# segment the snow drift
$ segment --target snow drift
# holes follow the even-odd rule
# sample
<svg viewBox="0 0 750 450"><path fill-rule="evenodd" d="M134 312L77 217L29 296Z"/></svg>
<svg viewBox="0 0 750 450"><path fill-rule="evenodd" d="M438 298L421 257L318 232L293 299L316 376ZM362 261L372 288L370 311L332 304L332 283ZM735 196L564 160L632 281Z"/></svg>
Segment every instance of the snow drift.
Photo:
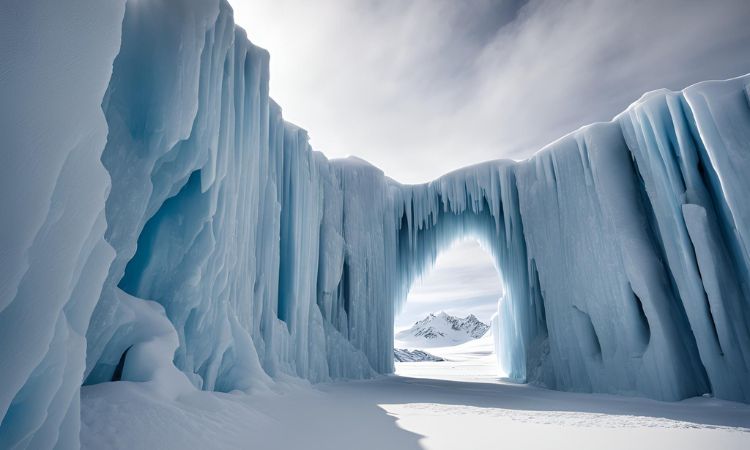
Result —
<svg viewBox="0 0 750 450"><path fill-rule="evenodd" d="M3 152L1 208L0 348L0 447L73 448L78 445L80 385L129 380L153 386L155 395L178 396L191 389L261 391L278 377L291 376L317 381L362 377L393 371L393 319L412 283L453 240L471 233L492 253L506 287L493 327L501 364L513 378L563 390L609 392L675 400L709 392L726 399L750 402L750 253L750 177L750 77L694 85L681 92L660 91L647 94L612 121L586 127L556 141L525 162L495 161L459 170L425 185L401 185L360 159L330 160L310 148L305 131L282 120L281 109L268 97L268 53L250 44L225 1L78 1L4 2L0 7L0 36Z"/></svg>

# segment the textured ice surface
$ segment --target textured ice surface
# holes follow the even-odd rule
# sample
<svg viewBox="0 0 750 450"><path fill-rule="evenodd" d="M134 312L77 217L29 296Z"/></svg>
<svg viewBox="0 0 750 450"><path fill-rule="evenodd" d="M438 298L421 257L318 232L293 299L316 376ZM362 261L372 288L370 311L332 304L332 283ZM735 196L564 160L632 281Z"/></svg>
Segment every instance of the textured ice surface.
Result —
<svg viewBox="0 0 750 450"><path fill-rule="evenodd" d="M124 7L123 1L0 1L0 134L2 141L0 176L0 350L0 448L51 448L56 444L61 448L76 448L79 442L79 391L85 364L87 326L114 253L103 237L106 226L104 208L110 179L99 160L107 138L107 123L100 107L120 41L119 31Z"/></svg>
<svg viewBox="0 0 750 450"><path fill-rule="evenodd" d="M650 92L612 121L589 126L556 141L525 162L496 161L464 168L424 185L401 185L358 158L330 161L309 147L306 131L283 121L280 108L268 96L268 53L250 44L225 1L154 0L147 2L3 2L0 8L0 37L3 153L0 303L0 447L77 447L80 385L122 380L149 383L156 395L175 397L193 389L258 391L289 375L314 381L364 377L393 370L393 319L414 280L456 239L472 234L492 253L506 288L493 324L500 362L511 378L565 390L619 393L674 400L710 392L721 398L750 402L750 286L748 242L750 235L750 77L694 85L681 92Z"/></svg>

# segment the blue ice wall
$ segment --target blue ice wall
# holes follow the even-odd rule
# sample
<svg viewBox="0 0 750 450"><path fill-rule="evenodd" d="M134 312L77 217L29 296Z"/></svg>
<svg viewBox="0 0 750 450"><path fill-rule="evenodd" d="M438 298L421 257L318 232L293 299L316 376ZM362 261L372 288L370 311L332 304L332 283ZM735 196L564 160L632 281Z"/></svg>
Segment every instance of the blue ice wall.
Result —
<svg viewBox="0 0 750 450"><path fill-rule="evenodd" d="M515 379L564 390L614 393L675 400L710 392L721 398L750 402L750 263L748 255L750 174L750 77L696 84L680 92L659 91L647 94L610 122L591 125L557 140L526 161L495 161L461 169L424 185L401 185L357 158L330 161L310 148L305 131L283 120L280 107L268 97L268 52L251 45L225 1L150 0L103 6L98 2L49 2L50 16L22 2L2 4L0 50L8 69L0 72L2 93L14 106L2 108L2 126L10 149L2 166L2 217L0 300L0 334L4 343L0 368L0 446L76 448L78 444L80 385L123 380L143 383L159 395L175 397L193 389L257 392L288 376L316 381L365 377L392 371L393 320L414 280L434 263L437 254L457 238L472 234L492 253L506 287L494 324L499 364ZM21 42L10 37L33 35L54 50L45 55L16 51Z"/></svg>
<svg viewBox="0 0 750 450"><path fill-rule="evenodd" d="M119 47L124 1L73 0L64 2L52 1L0 1L0 134L3 138L0 168L0 360L0 448L77 448L79 444L80 399L79 391L85 364L86 341L85 334L114 252L103 237L107 225L104 208L110 181L100 159L107 137L107 123L100 106L112 72L112 64Z"/></svg>

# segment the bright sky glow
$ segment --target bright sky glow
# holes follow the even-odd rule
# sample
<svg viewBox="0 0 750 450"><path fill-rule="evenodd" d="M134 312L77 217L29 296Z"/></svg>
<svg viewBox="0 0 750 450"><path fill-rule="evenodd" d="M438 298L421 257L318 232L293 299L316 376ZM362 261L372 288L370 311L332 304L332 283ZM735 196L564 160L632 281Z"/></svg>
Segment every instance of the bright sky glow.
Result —
<svg viewBox="0 0 750 450"><path fill-rule="evenodd" d="M395 325L397 329L406 328L432 312L444 311L451 315L463 317L470 313L487 324L495 312L497 301L503 291L500 276L489 254L474 240L466 240L457 243L451 248L440 254L433 269L415 283L411 290L404 310L396 319Z"/></svg>

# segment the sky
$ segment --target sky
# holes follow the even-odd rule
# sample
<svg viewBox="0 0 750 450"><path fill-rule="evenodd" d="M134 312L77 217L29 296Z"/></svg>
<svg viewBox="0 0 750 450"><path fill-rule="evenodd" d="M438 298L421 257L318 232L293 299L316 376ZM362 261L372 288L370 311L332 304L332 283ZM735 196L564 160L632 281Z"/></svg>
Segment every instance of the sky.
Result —
<svg viewBox="0 0 750 450"><path fill-rule="evenodd" d="M489 253L484 250L476 240L469 239L457 242L449 249L439 255L434 268L415 283L410 292L404 309L396 318L395 325L396 331L409 327L429 314L444 311L449 314L460 317L472 314L488 325L497 308L497 302L503 291L501 279Z"/></svg>
<svg viewBox="0 0 750 450"><path fill-rule="evenodd" d="M458 167L499 158L523 160L550 142L588 123L609 120L646 92L658 88L679 89L702 80L730 78L750 72L750 0L568 0L380 0L229 0L235 11L235 21L247 31L250 41L271 51L270 95L282 106L285 119L308 130L312 146L332 158L355 155L383 169L385 174L403 183L426 182ZM442 291L419 291L420 299L432 292L437 312L457 303L445 293L452 292L464 299L474 291L493 292L487 263L477 245L465 244L449 257L440 259L435 270L443 273L443 262L463 275L435 279Z"/></svg>

